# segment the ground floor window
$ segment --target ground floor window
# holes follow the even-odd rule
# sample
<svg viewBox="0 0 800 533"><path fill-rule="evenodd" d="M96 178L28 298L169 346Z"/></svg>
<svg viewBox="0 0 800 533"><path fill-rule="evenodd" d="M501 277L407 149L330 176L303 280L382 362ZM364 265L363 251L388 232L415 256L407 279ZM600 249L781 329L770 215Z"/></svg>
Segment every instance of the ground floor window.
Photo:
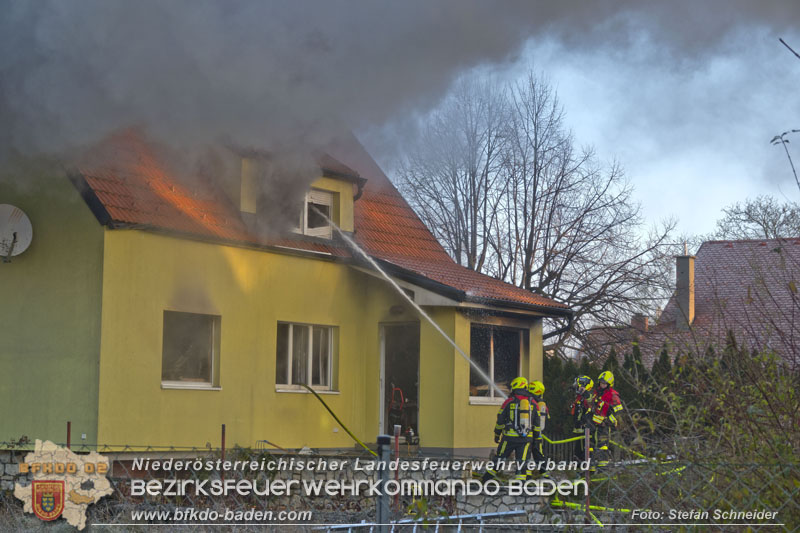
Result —
<svg viewBox="0 0 800 533"><path fill-rule="evenodd" d="M489 378L501 390L506 394L510 391L509 386L510 382L520 374L520 364L522 349L524 342L524 330L519 329L479 324L471 324L470 355L471 359ZM494 397L499 396L496 392L476 370L471 365L470 376L470 397Z"/></svg>
<svg viewBox="0 0 800 533"><path fill-rule="evenodd" d="M315 388L326 390L333 390L334 349L334 340L335 328L317 325L286 323L279 323L277 331L276 374L276 384L288 387L298 387L302 384L307 384Z"/></svg>
<svg viewBox="0 0 800 533"><path fill-rule="evenodd" d="M162 361L162 384L167 386L182 387L210 387L219 385L219 337L221 316L171 311L164 311L163 320Z"/></svg>

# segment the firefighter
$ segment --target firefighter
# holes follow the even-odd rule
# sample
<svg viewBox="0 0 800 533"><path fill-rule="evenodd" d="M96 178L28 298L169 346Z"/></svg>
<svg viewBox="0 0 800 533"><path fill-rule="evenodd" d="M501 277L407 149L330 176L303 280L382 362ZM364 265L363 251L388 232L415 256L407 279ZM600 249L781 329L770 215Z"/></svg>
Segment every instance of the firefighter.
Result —
<svg viewBox="0 0 800 533"><path fill-rule="evenodd" d="M532 397L533 403L533 432L531 435L531 452L536 463L547 461L543 453L543 432L545 428L547 418L549 418L549 411L543 397L545 390L544 384L540 381L530 381L528 390ZM543 466L540 470L542 477L551 477ZM531 475L530 470L526 474Z"/></svg>
<svg viewBox="0 0 800 533"><path fill-rule="evenodd" d="M596 389L593 397L592 414L590 425L593 429L593 433L590 451L596 450L597 467L602 468L608 465L610 458L609 445L611 429L618 427L618 417L622 409L622 405L618 392L613 388L614 376L610 371L604 371L599 375Z"/></svg>
<svg viewBox="0 0 800 533"><path fill-rule="evenodd" d="M570 409L570 413L573 419L573 437L584 436L584 430L587 425L587 416L591 412L593 381L589 376L582 375L576 378L573 384L573 388L576 395ZM585 444L584 440L577 440L574 446L574 456L580 460L585 460Z"/></svg>
<svg viewBox="0 0 800 533"><path fill-rule="evenodd" d="M523 377L517 377L511 383L511 393L502 405L497 416L497 421L494 431L494 440L498 445L496 459L508 459L513 452L516 461L522 465L516 472L516 480L526 480L526 467L531 447L531 440L530 436L533 432L532 421L533 417L532 398L529 392L527 379ZM498 475L496 470L488 468L482 479L485 482Z"/></svg>

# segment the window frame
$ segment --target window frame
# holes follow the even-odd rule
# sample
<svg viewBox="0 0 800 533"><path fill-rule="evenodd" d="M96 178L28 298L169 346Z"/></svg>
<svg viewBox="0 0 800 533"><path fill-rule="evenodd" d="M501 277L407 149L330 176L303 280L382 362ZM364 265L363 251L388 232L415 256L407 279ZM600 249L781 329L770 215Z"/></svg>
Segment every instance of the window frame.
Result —
<svg viewBox="0 0 800 533"><path fill-rule="evenodd" d="M517 366L517 376L521 375L525 344L525 329L512 326L500 326L495 324L491 324L472 322L470 328L476 327L490 330L489 341L488 374L492 383L496 384L494 375L495 371L495 359L494 346L495 342L494 333L496 329L502 329L516 332L519 340L519 346ZM469 404L482 404L497 405L501 404L504 400L502 396L497 396L494 387L490 386L488 389L489 394L486 396L472 396L468 386ZM470 344L470 359L472 359L472 347ZM472 371L472 364L470 364L470 374Z"/></svg>
<svg viewBox="0 0 800 533"><path fill-rule="evenodd" d="M294 326L308 327L308 348L306 356L306 382L314 391L334 393L338 392L336 388L336 340L338 327L327 325L296 322L278 321L276 328L276 363L275 386L277 392L308 392L302 385L292 383L293 376L294 340ZM315 327L327 330L327 379L328 385L312 385L313 373L314 345L313 340ZM285 383L280 382L277 372L278 359L282 355L277 353L279 345L278 330L281 325L288 325L287 334L286 350L282 357L286 357L286 368Z"/></svg>
<svg viewBox="0 0 800 533"><path fill-rule="evenodd" d="M221 327L221 316L208 313L200 313L188 311L181 311L165 309L162 314L162 327L161 374L160 383L162 389L218 390L221 390L220 381L220 349ZM190 315L210 318L211 322L210 340L211 358L209 368L209 381L195 381L167 380L163 379L164 367L164 343L166 339L166 318L168 313L177 314Z"/></svg>
<svg viewBox="0 0 800 533"><path fill-rule="evenodd" d="M300 220L294 231L301 234L313 237L321 238L329 240L333 238L333 228L330 223L323 227L313 228L308 228L308 221L309 203L313 203L329 207L329 218L335 222L334 217L336 198L336 193L332 191L316 188L312 188L304 195L303 206L300 215Z"/></svg>

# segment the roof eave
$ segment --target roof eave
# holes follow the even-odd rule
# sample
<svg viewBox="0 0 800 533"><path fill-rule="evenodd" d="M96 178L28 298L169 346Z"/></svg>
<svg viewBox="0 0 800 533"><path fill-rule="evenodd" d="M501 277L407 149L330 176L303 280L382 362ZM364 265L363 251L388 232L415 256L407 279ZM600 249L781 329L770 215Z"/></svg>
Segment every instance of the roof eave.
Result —
<svg viewBox="0 0 800 533"><path fill-rule="evenodd" d="M530 311L543 314L547 316L562 317L568 318L574 315L573 309L517 302L500 299L469 296L466 292L430 279L416 272L398 266L390 262L376 258L382 269L387 273L400 279L417 285L431 291L460 302L468 302L502 308Z"/></svg>
<svg viewBox="0 0 800 533"><path fill-rule="evenodd" d="M102 226L109 226L113 223L113 219L108 211L93 189L89 185L85 177L81 172L74 170L67 170L67 177L76 189L90 210Z"/></svg>
<svg viewBox="0 0 800 533"><path fill-rule="evenodd" d="M358 175L349 174L340 172L323 167L321 168L323 177L326 177L339 180L353 183L359 186L361 189L368 180Z"/></svg>
<svg viewBox="0 0 800 533"><path fill-rule="evenodd" d="M549 306L537 304L527 304L520 302L513 302L508 300L468 296L466 301L499 307L503 307L523 310L534 311L545 314L548 316L570 318L574 316L574 311L567 307L563 307Z"/></svg>

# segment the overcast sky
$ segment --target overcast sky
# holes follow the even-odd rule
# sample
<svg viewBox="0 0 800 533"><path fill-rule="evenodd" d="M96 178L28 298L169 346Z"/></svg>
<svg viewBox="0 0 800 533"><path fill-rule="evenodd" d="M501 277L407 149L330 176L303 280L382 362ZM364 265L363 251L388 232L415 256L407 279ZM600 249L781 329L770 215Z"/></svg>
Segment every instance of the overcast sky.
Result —
<svg viewBox="0 0 800 533"><path fill-rule="evenodd" d="M600 157L615 157L622 163L649 220L676 215L681 233L711 233L723 207L760 194L772 194L782 200L799 201L800 195L783 148L769 144L773 136L789 129L800 129L800 61L780 43L775 32L763 29L731 35L715 53L695 59L691 56L666 62L659 52L660 44L644 39L628 50L593 50L575 51L549 41L532 41L523 57L551 77L564 103L569 122L579 141L594 145ZM782 35L800 50L800 39ZM799 161L800 152L790 151ZM791 139L800 144L800 135Z"/></svg>
<svg viewBox="0 0 800 533"><path fill-rule="evenodd" d="M670 27L669 21L659 25L660 12L641 14L627 30L611 32L606 40L600 30L589 36L572 38L546 33L531 35L514 60L492 65L508 79L527 75L529 68L548 77L558 93L567 114L566 121L580 144L594 145L600 159L615 159L622 164L649 223L672 217L678 220L678 232L697 235L713 233L722 208L761 194L770 194L782 201L800 201L800 195L783 148L769 144L774 136L790 129L800 129L800 61L779 40L779 36L800 53L800 33L772 25L773 10L760 19L756 3L746 10L727 12L728 21L713 39L708 35L695 39L690 31L703 31L702 18L715 19L719 14L710 3L705 10L701 1L686 28ZM786 2L769 2L774 9L784 8L787 19L796 18L797 8ZM392 169L391 156L378 145L373 148L387 168ZM790 146L790 153L800 164L800 151ZM800 146L800 134L788 136Z"/></svg>
<svg viewBox="0 0 800 533"><path fill-rule="evenodd" d="M768 142L777 133L800 126L799 60L777 41L780 36L800 51L800 3L796 0L673 0L665 1L505 0L299 0L291 3L274 0L0 0L0 178L5 153L75 153L77 148L95 143L116 129L138 126L162 142L189 147L223 143L257 147L324 145L345 125L355 130L383 164L389 163L403 141L376 134L428 111L444 98L455 79L474 68L488 68L512 78L532 69L549 77L559 93L578 143L593 144L601 158L616 158L624 167L649 220L677 215L682 232L710 233L723 206L763 192L800 200L784 154Z"/></svg>

